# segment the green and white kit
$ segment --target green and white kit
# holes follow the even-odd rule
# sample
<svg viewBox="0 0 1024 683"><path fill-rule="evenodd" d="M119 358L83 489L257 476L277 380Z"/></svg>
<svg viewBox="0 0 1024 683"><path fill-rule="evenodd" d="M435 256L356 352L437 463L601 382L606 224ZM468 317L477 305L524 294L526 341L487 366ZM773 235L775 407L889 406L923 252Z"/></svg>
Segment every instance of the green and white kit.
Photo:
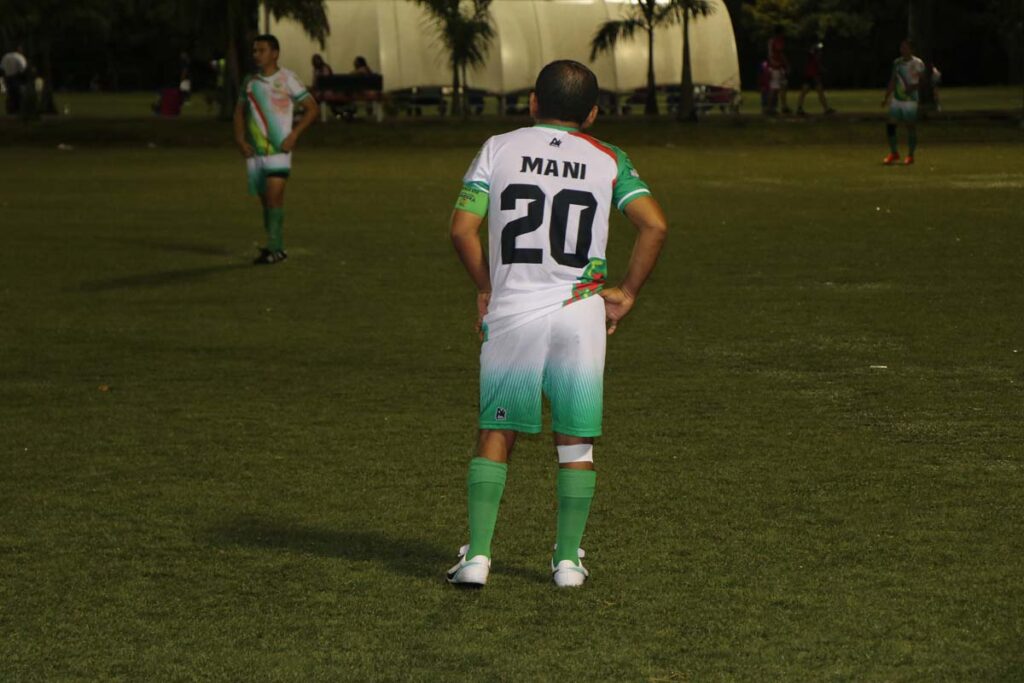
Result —
<svg viewBox="0 0 1024 683"><path fill-rule="evenodd" d="M584 437L600 435L605 347L604 306L599 298L587 302L605 287L609 211L613 205L623 211L631 201L651 193L623 151L570 128L537 124L488 139L466 173L456 208L488 217L489 263L492 293L484 324L485 340L481 349L480 428L540 432L542 392L550 398L555 432Z"/></svg>
<svg viewBox="0 0 1024 683"><path fill-rule="evenodd" d="M917 116L919 95L919 90L915 87L912 91L909 87L919 85L921 76L926 70L925 63L919 58L915 56L908 59L898 58L893 62L892 73L894 85L889 112L890 118L899 121L914 122Z"/></svg>
<svg viewBox="0 0 1024 683"><path fill-rule="evenodd" d="M246 159L250 194L261 194L265 191L266 177L289 177L291 166L291 154L282 150L281 145L291 132L295 104L311 96L295 74L289 70L281 68L272 75L253 74L246 77L238 100L245 105L246 121L246 138L255 151L255 156Z"/></svg>

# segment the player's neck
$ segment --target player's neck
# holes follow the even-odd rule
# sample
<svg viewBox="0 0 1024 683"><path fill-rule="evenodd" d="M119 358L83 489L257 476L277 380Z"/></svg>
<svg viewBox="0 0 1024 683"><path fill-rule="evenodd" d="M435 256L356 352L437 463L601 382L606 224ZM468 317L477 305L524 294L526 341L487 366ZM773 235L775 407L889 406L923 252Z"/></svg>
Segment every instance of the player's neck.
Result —
<svg viewBox="0 0 1024 683"><path fill-rule="evenodd" d="M263 67L260 71L260 75L264 77L270 77L277 73L280 69L276 63Z"/></svg>
<svg viewBox="0 0 1024 683"><path fill-rule="evenodd" d="M577 123L572 121L567 121L552 119L535 119L534 125L539 126L553 127L573 130L577 131L581 130L581 126Z"/></svg>

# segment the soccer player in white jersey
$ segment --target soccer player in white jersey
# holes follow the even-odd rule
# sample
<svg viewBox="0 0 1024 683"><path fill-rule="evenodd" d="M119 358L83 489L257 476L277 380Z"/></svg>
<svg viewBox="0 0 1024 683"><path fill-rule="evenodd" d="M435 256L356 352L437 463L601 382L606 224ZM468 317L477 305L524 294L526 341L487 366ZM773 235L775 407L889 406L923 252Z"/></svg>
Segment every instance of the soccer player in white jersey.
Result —
<svg viewBox="0 0 1024 683"><path fill-rule="evenodd" d="M291 170L291 153L299 137L317 118L317 108L314 99L294 73L277 65L280 49L277 37L267 34L257 36L253 42L252 55L258 71L245 79L234 114L234 138L247 164L249 193L260 196L268 242L253 263L260 265L270 265L282 262L288 257L283 244L284 202L285 185ZM298 102L303 108L303 117L293 128L294 106Z"/></svg>
<svg viewBox="0 0 1024 683"><path fill-rule="evenodd" d="M906 125L908 133L908 154L903 160L904 165L914 164L914 155L917 143L916 124L917 119L920 81L926 69L924 62L913 54L910 40L903 40L900 45L900 56L893 63L892 72L882 104L889 107L889 114L886 130L891 152L883 160L883 164L891 165L899 161L900 157L898 149L897 130L898 123L902 122Z"/></svg>
<svg viewBox="0 0 1024 683"><path fill-rule="evenodd" d="M601 429L606 336L612 334L633 305L656 262L668 229L661 209L623 151L582 133L597 117L598 80L587 67L575 61L555 61L540 71L529 105L536 124L488 139L469 168L451 220L451 237L459 257L477 288L478 330L481 337L479 438L477 456L470 461L468 477L469 544L460 551L460 560L446 575L452 584L480 586L486 583L491 563L491 544L509 461L518 433L540 433L542 393L550 402L559 470L557 481L558 508L556 542L551 564L554 583L560 587L581 586L589 574L582 564L580 545L595 487L593 444ZM622 211L639 231L625 277L618 287L606 287L608 220L612 208ZM486 216L490 255L484 253L479 231Z"/></svg>

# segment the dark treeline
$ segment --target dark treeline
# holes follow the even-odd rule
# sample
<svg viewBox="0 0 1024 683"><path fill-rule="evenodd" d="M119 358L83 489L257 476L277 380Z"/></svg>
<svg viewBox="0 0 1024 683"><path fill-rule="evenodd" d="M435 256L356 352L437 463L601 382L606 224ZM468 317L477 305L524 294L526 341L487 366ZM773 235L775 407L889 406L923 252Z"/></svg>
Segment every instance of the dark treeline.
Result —
<svg viewBox="0 0 1024 683"><path fill-rule="evenodd" d="M831 87L881 87L888 77L891 63L898 53L898 43L905 37L913 38L916 53L940 68L946 85L983 85L1020 83L1024 66L1024 2L1020 0L725 0L733 20L744 85L751 88L756 81L758 66L766 56L768 39L775 25L782 25L786 31L788 56L794 69L802 69L807 50L813 43L825 43L824 58L828 82Z"/></svg>
<svg viewBox="0 0 1024 683"><path fill-rule="evenodd" d="M769 35L776 23L786 28L788 56L795 70L801 69L808 46L823 41L829 87L882 87L901 38L913 33L918 53L941 68L946 85L1020 83L1024 56L1023 0L725 0L734 24L744 87L754 87ZM255 0L0 0L0 47L5 51L20 43L41 74L48 75L56 89L150 89L175 83L181 72L181 52L192 59L192 76L197 89L212 83L211 59L227 56L233 41L241 57L246 35L255 32L260 12ZM292 6L316 5L309 0L292 0ZM230 42L228 26L235 26L236 39Z"/></svg>

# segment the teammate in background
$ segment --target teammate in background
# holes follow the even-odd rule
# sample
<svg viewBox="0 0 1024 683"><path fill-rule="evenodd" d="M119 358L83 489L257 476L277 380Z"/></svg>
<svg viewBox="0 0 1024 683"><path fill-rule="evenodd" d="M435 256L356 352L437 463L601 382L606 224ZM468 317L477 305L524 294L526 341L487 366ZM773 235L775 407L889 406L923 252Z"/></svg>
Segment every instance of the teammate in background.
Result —
<svg viewBox="0 0 1024 683"><path fill-rule="evenodd" d="M469 168L451 220L451 238L459 257L477 288L477 328L481 339L478 455L469 463L468 484L469 544L461 549L459 562L446 573L449 583L481 587L487 580L491 563L491 543L506 478L508 461L519 433L540 433L542 395L549 397L558 464L556 544L551 562L553 581L559 587L581 586L588 576L580 546L595 487L592 444L601 431L606 336L612 334L630 310L656 262L667 232L664 214L623 151L582 133L597 117L598 84L595 75L581 63L565 60L550 63L540 71L528 106L536 124L488 139ZM639 231L625 277L619 286L606 288L608 221L611 208L621 209ZM484 253L478 229L487 216L489 256Z"/></svg>
<svg viewBox="0 0 1024 683"><path fill-rule="evenodd" d="M803 106L806 96L812 88L816 90L825 115L835 114L835 110L829 106L824 91L823 80L822 43L816 43L809 50L804 70L804 79L802 89L798 101L797 116L806 116Z"/></svg>
<svg viewBox="0 0 1024 683"><path fill-rule="evenodd" d="M236 143L246 159L250 194L259 195L263 207L264 227L268 237L267 247L261 249L253 263L263 265L278 264L287 258L283 242L284 200L285 186L291 170L291 153L300 135L316 120L318 112L315 101L292 71L278 67L280 46L276 37L266 34L257 36L253 42L252 52L257 71L245 79L234 113L234 134ZM293 130L294 103L303 103L303 116Z"/></svg>
<svg viewBox="0 0 1024 683"><path fill-rule="evenodd" d="M902 122L906 125L908 134L908 154L903 160L904 165L914 164L914 155L917 143L916 126L919 95L919 86L925 66L922 60L913 55L911 43L908 38L900 42L900 56L893 63L892 72L881 106L889 106L889 115L886 130L891 152L883 160L884 165L891 165L900 160L897 136L897 124Z"/></svg>
<svg viewBox="0 0 1024 683"><path fill-rule="evenodd" d="M791 113L787 100L789 63L785 53L785 31L781 25L777 25L774 29L773 35L768 44L768 62L771 75L771 86L774 98L781 107L781 112L786 115Z"/></svg>

